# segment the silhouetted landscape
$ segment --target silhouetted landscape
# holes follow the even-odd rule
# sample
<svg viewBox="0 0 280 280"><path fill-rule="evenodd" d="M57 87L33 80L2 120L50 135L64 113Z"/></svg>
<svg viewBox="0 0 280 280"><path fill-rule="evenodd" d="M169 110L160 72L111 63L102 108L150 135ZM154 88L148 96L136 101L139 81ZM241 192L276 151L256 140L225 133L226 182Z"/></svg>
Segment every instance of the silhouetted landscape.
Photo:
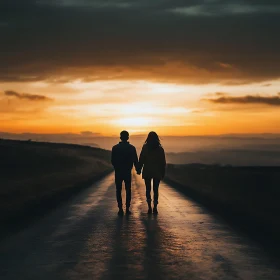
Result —
<svg viewBox="0 0 280 280"><path fill-rule="evenodd" d="M163 136L161 140L167 155L167 162L174 164L190 164L194 163L242 166L280 166L280 134L259 134L237 135L199 136L186 136L182 137L170 136ZM118 140L118 136L105 137L89 131L78 134L71 133L65 134L41 134L27 133L17 134L0 132L0 138L20 140L31 140L35 142L50 142L76 144L102 148L110 151L112 147ZM138 151L141 149L145 139L145 135L131 135L131 141L136 147Z"/></svg>
<svg viewBox="0 0 280 280"><path fill-rule="evenodd" d="M216 149L195 151L191 152L177 153L168 153L167 158L168 162L174 164L189 164L196 163L200 164L221 165L244 166L280 166L280 152L277 147L273 148L261 150L233 149Z"/></svg>
<svg viewBox="0 0 280 280"><path fill-rule="evenodd" d="M9 234L19 232L30 223L36 225L36 220L44 222L44 215L56 208L63 209L72 205L71 199L77 196L76 203L87 193L82 191L88 188L90 192L95 191L104 193L106 198L109 189L114 193L113 189L109 187L108 176L102 181L104 177L112 171L110 160L111 155L110 151L83 145L13 140L2 140L0 142L1 164L0 169L1 187L0 192L1 196L1 223L6 227L1 233L1 238L6 238ZM193 199L202 212L208 209L226 220L228 225L236 226L251 237L257 239L270 256L279 257L278 251L280 228L280 222L277 218L280 213L279 200L280 167L266 166L236 166L230 165L222 166L227 162L234 163L234 157L230 157L230 152L224 151L225 161L223 162L223 157L213 156L220 164L212 164L211 153L189 153L167 154L168 161L185 160L196 162L191 164L168 164L166 172L165 182L187 197ZM240 150L240 155L236 155L237 165L241 165L254 160L254 158L246 159L246 153L252 152L255 157L258 152L247 150L244 155ZM93 194L87 197L81 209L91 208L94 202L89 202L93 199L99 201L100 197ZM95 225L89 212L85 227L90 227ZM154 231L147 227L149 234L156 234L159 228ZM72 215L80 212L67 210L66 212ZM204 228L204 223L200 218L197 222ZM199 164L200 161L209 161L210 164ZM102 258L102 254L94 253L95 257ZM166 195L160 197L160 201L165 200ZM98 246L102 239L98 238L96 240ZM132 208L135 213L135 206L132 202ZM79 216L73 217L79 221ZM123 274L123 269L118 273ZM186 215L192 219L192 215ZM145 190L142 186L141 192ZM98 179L102 179L98 184ZM154 227L153 223L149 227Z"/></svg>
<svg viewBox="0 0 280 280"><path fill-rule="evenodd" d="M26 141L2 140L0 142L0 152L1 156L0 169L0 193L1 201L0 205L1 213L0 222L11 222L11 218L21 215L32 206L36 206L32 214L33 215L42 208L48 209L48 205L59 203L68 196L69 191L73 191L77 186L80 190L83 184L89 185L92 180L96 179L112 170L110 163L110 152L100 149L85 146L64 144L46 143Z"/></svg>
<svg viewBox="0 0 280 280"><path fill-rule="evenodd" d="M250 234L262 236L265 240L267 233L272 234L277 240L280 233L280 220L277 218L280 213L279 199L280 195L280 167L232 167L228 166L226 167L197 164L191 164L189 165L169 165L167 169L167 181L175 183L184 192L200 200L205 205L215 209L221 214L243 226L251 230Z"/></svg>
<svg viewBox="0 0 280 280"><path fill-rule="evenodd" d="M267 145L264 150L245 149L233 150L219 150L178 153L167 153L167 160L169 164L167 170L167 179L186 188L186 192L190 191L211 204L219 205L235 215L248 219L257 224L266 224L268 230L280 232L279 220L275 219L275 215L280 212L279 206L277 202L280 194L280 166L280 155L279 146L275 144L271 146ZM63 199L69 191L81 189L83 183L87 184L92 180L112 170L110 162L111 151L81 145L13 140L1 140L0 142L1 164L0 172L1 184L1 221L6 221L11 217L16 216L31 205L38 205L47 198L48 202ZM58 198L58 194L64 194Z"/></svg>

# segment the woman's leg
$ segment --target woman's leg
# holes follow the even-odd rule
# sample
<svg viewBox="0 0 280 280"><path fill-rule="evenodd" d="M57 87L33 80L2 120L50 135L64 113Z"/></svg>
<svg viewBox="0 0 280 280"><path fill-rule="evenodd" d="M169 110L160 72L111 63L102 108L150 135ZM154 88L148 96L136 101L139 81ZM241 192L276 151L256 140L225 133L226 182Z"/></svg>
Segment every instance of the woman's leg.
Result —
<svg viewBox="0 0 280 280"><path fill-rule="evenodd" d="M145 179L146 191L146 197L149 209L150 212L151 209L151 200L152 202L151 197L151 179Z"/></svg>
<svg viewBox="0 0 280 280"><path fill-rule="evenodd" d="M154 212L157 212L157 208L159 193L159 187L160 181L159 179L155 179L154 177L153 181L153 185L154 199Z"/></svg>

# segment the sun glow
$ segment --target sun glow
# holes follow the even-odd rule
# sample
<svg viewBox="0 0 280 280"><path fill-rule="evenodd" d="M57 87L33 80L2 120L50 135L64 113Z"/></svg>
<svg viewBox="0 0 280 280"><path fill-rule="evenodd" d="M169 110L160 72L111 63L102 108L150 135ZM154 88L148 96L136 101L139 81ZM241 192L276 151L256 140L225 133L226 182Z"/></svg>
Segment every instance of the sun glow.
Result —
<svg viewBox="0 0 280 280"><path fill-rule="evenodd" d="M119 119L114 123L121 126L124 126L131 127L136 126L146 127L150 125L152 125L151 124L153 120L149 118L141 117L136 117L134 118L123 118Z"/></svg>
<svg viewBox="0 0 280 280"><path fill-rule="evenodd" d="M144 127L147 128L152 126L155 125L156 121L157 120L153 118L141 117L131 117L133 118L127 117L129 118L121 118L114 121L112 123L120 127L135 128L135 127L144 128Z"/></svg>

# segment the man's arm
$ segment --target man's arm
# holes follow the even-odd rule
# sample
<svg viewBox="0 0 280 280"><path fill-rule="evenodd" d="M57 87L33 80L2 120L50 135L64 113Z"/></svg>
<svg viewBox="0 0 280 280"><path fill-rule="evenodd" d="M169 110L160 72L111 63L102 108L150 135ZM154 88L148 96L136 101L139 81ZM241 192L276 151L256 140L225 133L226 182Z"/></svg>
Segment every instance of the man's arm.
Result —
<svg viewBox="0 0 280 280"><path fill-rule="evenodd" d="M116 160L116 157L115 152L116 154L115 147L112 148L111 157L111 162L115 169Z"/></svg>
<svg viewBox="0 0 280 280"><path fill-rule="evenodd" d="M139 167L139 164L137 152L135 147L133 147L133 163L135 168L138 174Z"/></svg>

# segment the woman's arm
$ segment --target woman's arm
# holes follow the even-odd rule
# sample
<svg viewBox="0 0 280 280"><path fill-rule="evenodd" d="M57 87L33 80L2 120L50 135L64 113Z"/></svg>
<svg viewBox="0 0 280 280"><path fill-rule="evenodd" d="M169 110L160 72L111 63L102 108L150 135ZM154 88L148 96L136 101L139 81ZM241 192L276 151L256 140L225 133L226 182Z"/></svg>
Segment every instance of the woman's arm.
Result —
<svg viewBox="0 0 280 280"><path fill-rule="evenodd" d="M142 169L145 161L145 152L146 154L145 149L145 147L143 146L140 154L139 161L138 172L136 173L141 174Z"/></svg>
<svg viewBox="0 0 280 280"><path fill-rule="evenodd" d="M165 175L166 165L166 161L165 152L163 148L162 149L162 153L161 157L162 163L161 161L162 167L162 172L164 178Z"/></svg>

